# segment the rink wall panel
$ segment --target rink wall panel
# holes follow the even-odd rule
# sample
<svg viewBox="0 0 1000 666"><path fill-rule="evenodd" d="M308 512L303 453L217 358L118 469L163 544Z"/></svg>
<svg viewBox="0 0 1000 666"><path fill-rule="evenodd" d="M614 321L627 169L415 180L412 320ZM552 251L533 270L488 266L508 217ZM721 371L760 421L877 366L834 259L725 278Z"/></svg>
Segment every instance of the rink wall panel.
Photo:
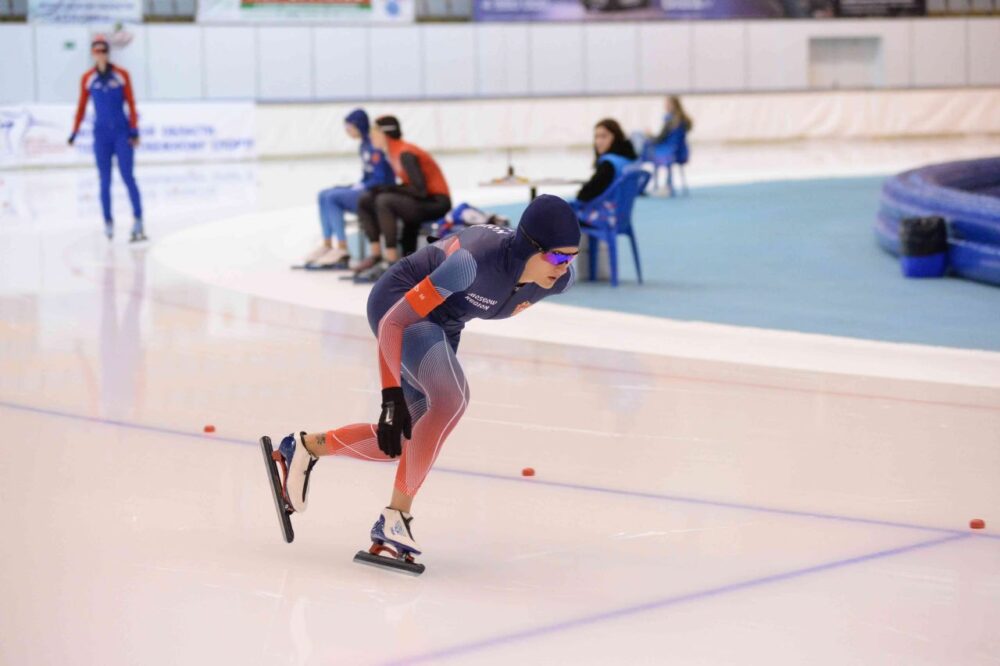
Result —
<svg viewBox="0 0 1000 666"><path fill-rule="evenodd" d="M406 100L567 95L769 91L799 91L827 85L811 76L810 46L813 40L870 40L878 45L869 67L872 88L1000 86L1000 18L972 17L877 20L801 20L536 24L484 24L333 27L326 25L129 25L132 42L112 57L131 71L141 100L247 99L261 101ZM20 71L0 73L2 101L9 103L74 101L80 76L89 64L88 46L92 28L72 25L0 24L0 54Z"/></svg>
<svg viewBox="0 0 1000 666"><path fill-rule="evenodd" d="M994 88L818 93L782 93L687 95L684 102L696 125L690 141L696 153L699 144L711 142L769 142L820 139L864 139L972 135L1000 135L1000 89ZM364 105L371 116L392 113L400 117L405 135L431 151L503 150L509 148L559 149L589 145L595 121L604 117L616 118L627 131L657 129L662 117L663 99L658 95L647 95L440 101L370 102ZM164 137L191 136L210 126L212 141L225 141L222 151L200 149L188 157L194 160L298 157L356 153L357 147L342 130L343 118L356 106L355 102L286 104L185 102L139 102L140 128L165 132ZM0 105L0 117L11 119L12 142L0 150L0 167L9 167L91 163L90 153L70 150L65 143L73 118L74 104L66 103L54 105ZM142 162L178 161L184 154L142 152Z"/></svg>
<svg viewBox="0 0 1000 666"><path fill-rule="evenodd" d="M691 143L734 141L774 141L841 138L920 137L951 135L1000 134L1000 88L987 89L812 93L781 93L746 95L686 95L685 104L696 123ZM391 112L400 117L406 135L432 150L488 150L509 148L553 148L588 145L595 120L607 116L617 118L627 130L658 128L663 108L660 96L611 96L579 98L452 101L447 104L427 102L366 103L366 107L372 115ZM354 146L341 130L342 120L353 104L315 104L311 105L260 105L257 110L257 149L260 156L275 157L353 152Z"/></svg>

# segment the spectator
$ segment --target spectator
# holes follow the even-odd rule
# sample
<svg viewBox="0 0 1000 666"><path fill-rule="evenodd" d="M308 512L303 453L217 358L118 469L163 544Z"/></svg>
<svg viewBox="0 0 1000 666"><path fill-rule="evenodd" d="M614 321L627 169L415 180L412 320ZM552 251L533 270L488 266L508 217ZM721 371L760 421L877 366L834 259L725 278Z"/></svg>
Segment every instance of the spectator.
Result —
<svg viewBox="0 0 1000 666"><path fill-rule="evenodd" d="M664 116L663 126L659 134L652 137L646 136L642 151L643 160L653 162L657 165L657 172L652 180L654 186L658 186L658 178L659 168L665 166L667 170L667 187L672 190L671 168L673 164L686 164L689 159L689 153L686 137L693 127L693 122L684 109L679 97L671 95L666 99L666 112Z"/></svg>
<svg viewBox="0 0 1000 666"><path fill-rule="evenodd" d="M581 202L585 203L597 198L610 187L625 166L637 159L637 153L626 137L618 122L609 118L598 121L594 128L594 136L595 170L589 181L583 185L577 195L574 207L579 208Z"/></svg>
<svg viewBox="0 0 1000 666"><path fill-rule="evenodd" d="M404 257L415 252L420 228L423 223L439 219L451 210L450 190L440 167L426 151L410 143L403 141L400 123L394 116L383 116L376 119L371 135L373 146L386 152L393 170L402 181L401 185L380 186L366 192L359 200L358 212L360 221L370 243L370 256L356 267L356 277L359 281L374 282L399 258L398 239L398 221L402 219L403 229L400 245ZM380 243L380 235L385 237L384 249Z"/></svg>
<svg viewBox="0 0 1000 666"><path fill-rule="evenodd" d="M363 109L359 108L352 111L345 119L345 131L351 138L359 140L359 152L363 166L362 178L359 182L349 186L332 187L319 192L318 200L323 239L323 244L308 256L304 262L307 267L331 269L348 267L350 256L347 246L344 219L344 211L357 212L359 199L366 191L374 187L393 184L396 178L383 151L373 148L369 134L369 118ZM334 235L337 241L337 247L332 246Z"/></svg>

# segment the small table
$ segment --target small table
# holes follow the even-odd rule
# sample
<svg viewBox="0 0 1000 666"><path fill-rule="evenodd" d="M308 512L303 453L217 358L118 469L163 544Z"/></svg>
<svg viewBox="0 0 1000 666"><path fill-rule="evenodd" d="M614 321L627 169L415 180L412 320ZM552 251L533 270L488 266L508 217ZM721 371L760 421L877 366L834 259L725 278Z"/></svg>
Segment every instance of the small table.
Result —
<svg viewBox="0 0 1000 666"><path fill-rule="evenodd" d="M530 200L534 200L537 196L537 189L541 186L566 185L576 185L583 184L585 181L578 179L554 177L550 177L530 179L514 175L510 175L503 178L478 183L482 187L499 187L526 186L530 188Z"/></svg>

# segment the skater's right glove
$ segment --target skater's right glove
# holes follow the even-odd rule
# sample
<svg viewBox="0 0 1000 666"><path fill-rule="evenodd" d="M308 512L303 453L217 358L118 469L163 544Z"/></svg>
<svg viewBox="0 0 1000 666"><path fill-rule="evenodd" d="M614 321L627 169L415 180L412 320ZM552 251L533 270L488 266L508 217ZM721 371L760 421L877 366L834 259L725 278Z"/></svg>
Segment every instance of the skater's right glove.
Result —
<svg viewBox="0 0 1000 666"><path fill-rule="evenodd" d="M412 438L411 429L411 419L401 386L382 389L382 410L378 425L378 444L381 451L392 459L402 454L402 437Z"/></svg>

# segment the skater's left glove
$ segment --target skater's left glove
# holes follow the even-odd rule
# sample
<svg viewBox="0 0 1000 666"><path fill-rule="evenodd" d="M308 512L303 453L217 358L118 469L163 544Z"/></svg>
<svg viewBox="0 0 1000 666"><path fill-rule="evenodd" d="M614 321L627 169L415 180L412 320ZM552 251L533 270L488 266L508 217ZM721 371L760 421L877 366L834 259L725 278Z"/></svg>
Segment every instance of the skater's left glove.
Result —
<svg viewBox="0 0 1000 666"><path fill-rule="evenodd" d="M412 439L410 415L401 386L382 389L382 409L378 425L378 444L381 451L392 459L402 454L402 437Z"/></svg>

